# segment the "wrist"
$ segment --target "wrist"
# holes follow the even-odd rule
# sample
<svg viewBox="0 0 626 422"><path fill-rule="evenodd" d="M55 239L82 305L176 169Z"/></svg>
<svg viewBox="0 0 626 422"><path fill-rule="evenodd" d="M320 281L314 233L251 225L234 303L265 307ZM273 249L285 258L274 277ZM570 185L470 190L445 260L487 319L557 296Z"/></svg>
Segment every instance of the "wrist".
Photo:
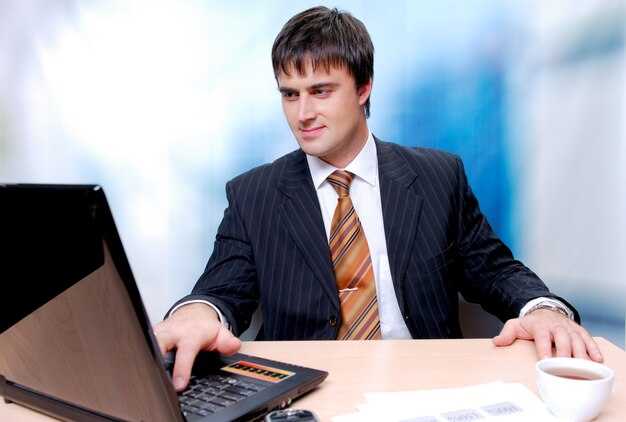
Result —
<svg viewBox="0 0 626 422"><path fill-rule="evenodd" d="M570 316L566 310L552 303L546 302L540 302L531 307L525 314L528 315L538 310L544 310L558 313L564 316L570 320Z"/></svg>

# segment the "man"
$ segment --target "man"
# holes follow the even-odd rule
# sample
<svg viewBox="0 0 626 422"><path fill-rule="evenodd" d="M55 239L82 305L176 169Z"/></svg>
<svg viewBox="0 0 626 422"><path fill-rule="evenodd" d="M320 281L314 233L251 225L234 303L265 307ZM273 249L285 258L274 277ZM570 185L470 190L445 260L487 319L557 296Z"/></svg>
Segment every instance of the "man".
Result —
<svg viewBox="0 0 626 422"><path fill-rule="evenodd" d="M155 330L162 352L177 349L173 380L176 390L185 388L195 356L201 350L232 354L241 347L237 336L249 326L251 316L260 303L263 317L262 339L270 340L360 338L448 338L462 336L458 320L458 293L507 322L493 342L499 346L510 345L516 338L534 340L539 358L551 356L553 344L557 355L603 360L594 339L578 324L578 314L568 303L552 294L537 276L511 256L509 249L493 233L468 185L461 161L454 155L430 149L403 147L374 138L367 126L373 77L373 46L365 26L349 14L317 6L290 18L278 35L272 49L272 61L285 116L301 149L239 176L226 185L229 204L217 234L214 250L205 270L190 295L179 301ZM346 270L344 255L364 257L354 274ZM367 296L366 305L347 307L348 303ZM344 274L349 274L350 282L342 286Z"/></svg>

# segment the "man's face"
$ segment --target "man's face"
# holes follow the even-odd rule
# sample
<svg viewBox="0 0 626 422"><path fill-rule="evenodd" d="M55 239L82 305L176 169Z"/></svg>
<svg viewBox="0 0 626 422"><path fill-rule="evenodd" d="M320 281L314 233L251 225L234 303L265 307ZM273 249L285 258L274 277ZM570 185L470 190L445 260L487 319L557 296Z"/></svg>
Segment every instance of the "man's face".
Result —
<svg viewBox="0 0 626 422"><path fill-rule="evenodd" d="M281 92L283 109L288 123L301 149L309 155L316 156L337 167L343 168L355 158L367 140L368 132L363 106L367 100L371 91L371 81L357 91L354 78L343 68L331 67L328 73L321 65L315 72L309 64L305 76L300 76L293 67L289 72L291 76L280 73L277 78L279 90Z"/></svg>

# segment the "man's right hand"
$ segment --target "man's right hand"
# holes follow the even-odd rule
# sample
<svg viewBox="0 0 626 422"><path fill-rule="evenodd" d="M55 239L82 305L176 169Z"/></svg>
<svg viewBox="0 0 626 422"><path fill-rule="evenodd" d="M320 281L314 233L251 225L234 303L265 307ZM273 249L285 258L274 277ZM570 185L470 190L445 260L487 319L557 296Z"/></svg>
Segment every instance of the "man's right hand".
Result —
<svg viewBox="0 0 626 422"><path fill-rule="evenodd" d="M237 352L241 346L241 341L222 325L215 310L206 304L200 303L193 303L180 307L166 319L154 327L154 332L161 352L163 356L170 350L176 350L176 355L172 377L173 385L178 392L185 389L189 381L193 364L197 355L201 351L212 351L228 355Z"/></svg>

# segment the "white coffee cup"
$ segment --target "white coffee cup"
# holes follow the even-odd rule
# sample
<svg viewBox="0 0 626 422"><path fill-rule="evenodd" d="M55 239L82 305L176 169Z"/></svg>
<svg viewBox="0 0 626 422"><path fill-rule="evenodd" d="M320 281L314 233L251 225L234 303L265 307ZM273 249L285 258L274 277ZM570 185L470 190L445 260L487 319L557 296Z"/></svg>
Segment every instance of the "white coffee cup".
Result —
<svg viewBox="0 0 626 422"><path fill-rule="evenodd" d="M572 358L547 358L536 363L537 386L543 400L551 412L557 417L576 422L590 421L596 417L608 401L615 388L614 373L608 366L588 360Z"/></svg>

